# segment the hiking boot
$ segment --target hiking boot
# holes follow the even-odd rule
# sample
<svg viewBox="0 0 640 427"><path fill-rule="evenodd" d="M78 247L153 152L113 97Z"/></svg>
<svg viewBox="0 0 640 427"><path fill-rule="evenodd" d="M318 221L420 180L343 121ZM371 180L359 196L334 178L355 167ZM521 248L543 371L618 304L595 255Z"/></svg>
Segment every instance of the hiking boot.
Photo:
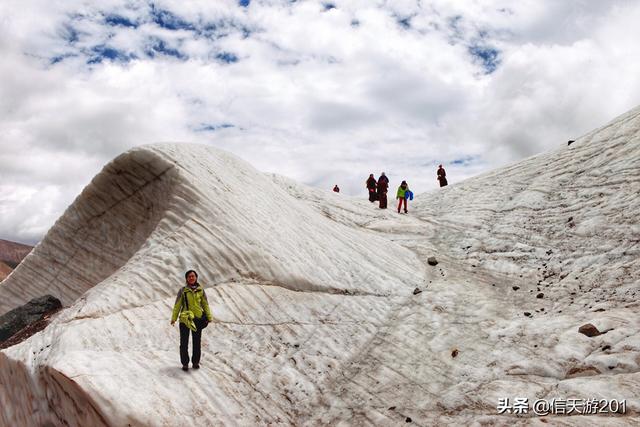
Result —
<svg viewBox="0 0 640 427"><path fill-rule="evenodd" d="M193 364L193 369L198 369L200 368L199 364Z"/></svg>
<svg viewBox="0 0 640 427"><path fill-rule="evenodd" d="M404 213L407 214L408 212L408 210L405 210Z"/></svg>
<svg viewBox="0 0 640 427"><path fill-rule="evenodd" d="M189 368L188 365L183 365L182 368L183 371L188 371Z"/></svg>

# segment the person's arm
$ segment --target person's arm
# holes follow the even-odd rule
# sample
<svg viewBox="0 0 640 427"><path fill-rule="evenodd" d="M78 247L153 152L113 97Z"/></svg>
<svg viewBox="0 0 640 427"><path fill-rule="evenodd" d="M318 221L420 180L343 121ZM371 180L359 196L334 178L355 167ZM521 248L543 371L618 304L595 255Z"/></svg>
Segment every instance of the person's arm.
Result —
<svg viewBox="0 0 640 427"><path fill-rule="evenodd" d="M183 287L179 291L175 301L172 313L171 322L172 326L175 323L181 310L182 302Z"/></svg>
<svg viewBox="0 0 640 427"><path fill-rule="evenodd" d="M203 294L202 307L205 314L209 322L213 321L213 317L210 309L205 291L203 290Z"/></svg>

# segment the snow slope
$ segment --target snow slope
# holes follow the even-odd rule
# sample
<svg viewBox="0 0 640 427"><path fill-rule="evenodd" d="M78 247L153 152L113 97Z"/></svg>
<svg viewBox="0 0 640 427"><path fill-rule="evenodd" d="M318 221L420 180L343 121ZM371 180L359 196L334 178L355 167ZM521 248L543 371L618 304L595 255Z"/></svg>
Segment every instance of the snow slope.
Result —
<svg viewBox="0 0 640 427"><path fill-rule="evenodd" d="M135 149L116 158L83 191L47 235L0 288L0 314L42 293L57 295L67 306L44 331L0 353L1 425L185 425L322 424L393 425L410 421L420 425L542 424L541 418L496 413L499 398L594 398L627 400L627 415L545 416L544 421L567 425L634 425L640 421L640 318L636 296L640 283L640 224L640 109L635 109L563 148L416 198L407 216L380 210L363 200L304 187L282 177L262 174L234 156L207 147L191 145L155 145ZM202 369L185 373L180 370L177 327L169 326L170 311L186 269L197 268L217 321L204 331ZM578 333L578 327L589 321L606 334L591 338ZM428 256L437 256L438 266L426 265Z"/></svg>

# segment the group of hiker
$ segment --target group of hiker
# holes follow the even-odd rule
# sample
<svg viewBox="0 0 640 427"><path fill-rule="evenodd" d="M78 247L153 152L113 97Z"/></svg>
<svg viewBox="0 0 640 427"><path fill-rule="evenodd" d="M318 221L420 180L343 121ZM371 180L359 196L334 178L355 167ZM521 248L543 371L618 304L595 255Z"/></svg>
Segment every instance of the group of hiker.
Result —
<svg viewBox="0 0 640 427"><path fill-rule="evenodd" d="M387 209L387 195L389 184L389 180L385 173L383 171L377 181L372 173L366 181L366 187L369 193L369 200L371 203L378 201L381 209ZM408 214L407 203L407 199L412 199L412 194L408 187L407 182L403 180L396 193L396 198L398 201L397 209L399 214L404 203L404 212Z"/></svg>
<svg viewBox="0 0 640 427"><path fill-rule="evenodd" d="M380 209L387 209L387 196L389 185L389 179L383 171L377 181L373 174L370 174L366 182L366 187L369 194L369 201L373 203L378 201ZM407 201L413 199L413 194L409 188L407 182L403 180L397 190L396 195L398 202L397 210L399 214L404 207L404 213L408 213ZM437 179L439 182L441 188L448 184L446 178L446 172L442 165L439 165L437 172Z"/></svg>

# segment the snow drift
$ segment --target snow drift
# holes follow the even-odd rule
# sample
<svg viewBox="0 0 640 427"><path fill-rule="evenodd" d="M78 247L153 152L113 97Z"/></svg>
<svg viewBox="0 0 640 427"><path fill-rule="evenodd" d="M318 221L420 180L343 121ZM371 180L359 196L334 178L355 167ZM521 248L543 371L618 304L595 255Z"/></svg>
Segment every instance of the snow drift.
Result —
<svg viewBox="0 0 640 427"><path fill-rule="evenodd" d="M639 421L640 316L638 311L640 232L640 109L636 109L564 147L444 189L418 196L407 216L377 209L368 202L308 188L284 178L261 173L239 159L215 149L193 145L153 145L134 149L113 160L78 197L35 249L0 287L0 314L45 292L57 296L67 306L44 331L0 353L1 425L107 425L396 424L410 419L418 424L515 424L516 416L496 413L499 398L583 398L626 399L628 413L554 417L569 425L633 424ZM202 369L185 373L180 370L177 329L169 326L170 310L186 269L197 268L217 321L204 332ZM590 338L578 333L577 328L588 321L606 334ZM440 263L432 268L425 259L435 255Z"/></svg>

